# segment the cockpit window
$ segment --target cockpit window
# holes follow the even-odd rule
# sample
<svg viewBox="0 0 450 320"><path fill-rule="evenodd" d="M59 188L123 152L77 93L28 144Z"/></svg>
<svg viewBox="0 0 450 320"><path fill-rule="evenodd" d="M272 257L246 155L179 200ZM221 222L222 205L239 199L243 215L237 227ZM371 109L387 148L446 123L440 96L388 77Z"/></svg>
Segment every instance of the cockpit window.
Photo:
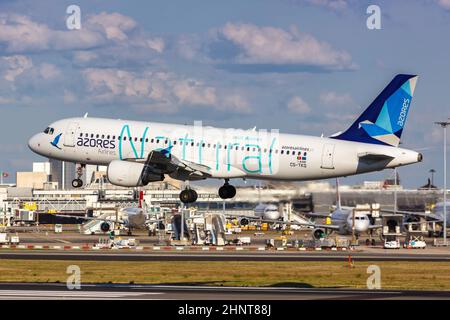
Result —
<svg viewBox="0 0 450 320"><path fill-rule="evenodd" d="M52 135L54 132L54 128L48 127L44 130L45 135L46 134Z"/></svg>

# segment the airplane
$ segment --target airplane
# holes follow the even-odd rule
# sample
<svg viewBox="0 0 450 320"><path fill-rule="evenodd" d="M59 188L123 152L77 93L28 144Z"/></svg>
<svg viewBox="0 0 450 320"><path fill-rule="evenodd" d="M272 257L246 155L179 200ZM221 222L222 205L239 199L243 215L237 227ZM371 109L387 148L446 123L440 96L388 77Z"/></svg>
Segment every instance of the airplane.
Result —
<svg viewBox="0 0 450 320"><path fill-rule="evenodd" d="M386 213L403 215L405 218L405 225L410 224L414 225L418 223L421 218L431 222L435 222L443 225L444 219L444 202L437 202L429 213L425 212L419 212L400 210L383 209L381 211ZM446 201L446 220L447 226L450 225L450 201Z"/></svg>
<svg viewBox="0 0 450 320"><path fill-rule="evenodd" d="M313 228L312 235L314 239L320 239L334 232L336 232L341 235L349 235L353 234L353 225L356 238L358 238L363 232L371 235L372 230L382 228L382 225L372 224L369 217L366 213L359 211L355 211L354 220L353 219L353 211L355 208L341 205L341 199L339 189L339 182L336 178L336 208L331 212L327 213L315 212L303 213L306 217L313 218L324 218L329 219L329 223L322 224L318 224L312 221L310 222L284 222L279 220L280 215L273 219L270 218L263 215L259 218L254 218L242 217L240 221L246 223L249 221L258 221L291 225L305 226ZM365 243L369 244L371 240L367 239ZM375 243L374 239L371 239L373 244Z"/></svg>
<svg viewBox="0 0 450 320"><path fill-rule="evenodd" d="M257 179L301 181L353 175L413 164L422 161L422 153L398 147L405 124L418 76L400 74L395 77L346 131L337 133L329 137L319 137L289 134L281 134L277 131L225 129L220 128L110 119L83 117L63 119L50 124L43 132L36 134L28 140L28 147L36 153L49 158L77 163L83 170L86 164L107 165L107 178L113 184L125 187L144 186L151 182L162 181L166 175L185 182L185 187L180 193L180 200L186 204L196 202L197 192L189 186L189 181L212 178L224 180L224 184L217 192L222 199L234 198L237 189L229 183L230 179L247 178ZM73 187L82 187L82 169L72 183Z"/></svg>
<svg viewBox="0 0 450 320"><path fill-rule="evenodd" d="M81 220L96 221L101 222L100 226L100 230L105 233L111 231L112 224L116 224L123 225L128 231L128 235L132 235L132 229L147 229L150 223L161 223L164 219L148 219L147 215L142 207L131 207L127 208L121 209L121 213L122 219L101 218L93 217L84 217L80 218ZM68 218L72 218L75 216L60 214L54 214L58 217Z"/></svg>

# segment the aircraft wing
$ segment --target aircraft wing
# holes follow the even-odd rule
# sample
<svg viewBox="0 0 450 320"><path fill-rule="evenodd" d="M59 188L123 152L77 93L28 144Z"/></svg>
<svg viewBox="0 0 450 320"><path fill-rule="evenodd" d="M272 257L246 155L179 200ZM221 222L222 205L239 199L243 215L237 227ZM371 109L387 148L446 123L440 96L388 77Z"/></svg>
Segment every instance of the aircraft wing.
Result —
<svg viewBox="0 0 450 320"><path fill-rule="evenodd" d="M247 219L249 221L253 221L267 223L277 224L294 225L311 227L316 228L322 228L326 229L339 230L339 226L335 225L322 224L310 223L293 222L289 222L278 220L263 219L256 217L239 216L240 217L243 218ZM231 217L237 218L238 216L234 216Z"/></svg>
<svg viewBox="0 0 450 320"><path fill-rule="evenodd" d="M442 217L432 213L418 212L408 211L396 210L396 211L389 209L382 209L381 212L391 213L394 214L394 213L402 215L408 215L421 217L425 218L429 218L438 221L442 221Z"/></svg>
<svg viewBox="0 0 450 320"><path fill-rule="evenodd" d="M119 220L111 219L102 219L94 217L87 217L83 216L83 217L67 215L59 214L53 214L53 216L67 218L74 218L86 220L95 221L100 221L111 222L120 224L124 224L124 222Z"/></svg>
<svg viewBox="0 0 450 320"><path fill-rule="evenodd" d="M206 178L211 176L211 168L205 165L196 163L188 160L182 160L170 153L170 148L159 150L154 150L150 152L146 160L142 159L126 159L124 160L133 161L144 162L145 165L151 167L150 169L154 171L159 172L166 174L171 174L175 173L179 175L195 178L196 177L201 179Z"/></svg>
<svg viewBox="0 0 450 320"><path fill-rule="evenodd" d="M112 219L108 219L93 217L83 217L67 215L59 214L53 214L53 216L68 218L74 218L92 221L99 221L115 223L120 224L125 224L125 222L121 220ZM154 219L152 220L146 220L146 222L152 223L162 221L165 219Z"/></svg>
<svg viewBox="0 0 450 320"><path fill-rule="evenodd" d="M319 218L325 218L330 217L331 213L332 212L307 212L302 214L308 217Z"/></svg>

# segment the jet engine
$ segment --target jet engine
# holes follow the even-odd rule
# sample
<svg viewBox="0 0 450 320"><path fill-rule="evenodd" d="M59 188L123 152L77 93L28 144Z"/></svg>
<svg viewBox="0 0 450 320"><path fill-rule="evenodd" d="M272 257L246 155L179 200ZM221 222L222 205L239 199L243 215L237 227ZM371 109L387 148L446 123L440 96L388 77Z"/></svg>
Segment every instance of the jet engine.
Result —
<svg viewBox="0 0 450 320"><path fill-rule="evenodd" d="M144 186L151 182L160 181L164 180L164 174L148 165L142 163L127 161L118 160L114 160L108 165L107 174L108 179L112 184L125 187L129 187Z"/></svg>
<svg viewBox="0 0 450 320"><path fill-rule="evenodd" d="M313 230L312 235L315 240L319 240L325 237L326 236L326 232L325 230L320 228L317 228Z"/></svg>
<svg viewBox="0 0 450 320"><path fill-rule="evenodd" d="M249 219L245 218L246 217L241 217L239 220L239 225L242 226L247 226L249 223Z"/></svg>
<svg viewBox="0 0 450 320"><path fill-rule="evenodd" d="M107 222L102 222L100 226L101 231L106 233L107 232L110 230L110 224Z"/></svg>

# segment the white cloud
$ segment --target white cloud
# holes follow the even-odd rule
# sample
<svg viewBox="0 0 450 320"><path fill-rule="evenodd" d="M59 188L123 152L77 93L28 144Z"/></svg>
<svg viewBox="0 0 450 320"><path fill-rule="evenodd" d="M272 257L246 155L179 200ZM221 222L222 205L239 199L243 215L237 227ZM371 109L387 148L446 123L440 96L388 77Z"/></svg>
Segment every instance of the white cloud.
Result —
<svg viewBox="0 0 450 320"><path fill-rule="evenodd" d="M293 113L304 114L310 113L311 109L307 103L300 97L299 96L295 96L291 98L287 104L288 110Z"/></svg>
<svg viewBox="0 0 450 320"><path fill-rule="evenodd" d="M450 0L436 0L436 3L441 7L447 10L450 10Z"/></svg>
<svg viewBox="0 0 450 320"><path fill-rule="evenodd" d="M347 94L339 94L335 92L331 91L329 92L325 92L320 94L319 99L322 104L329 106L349 106L354 105L354 102L350 94L346 93Z"/></svg>
<svg viewBox="0 0 450 320"><path fill-rule="evenodd" d="M294 26L288 31L274 27L260 27L252 24L236 23L227 23L220 31L224 38L230 41L243 50L236 58L235 62L243 64L292 64L309 65L337 69L342 69L353 68L351 56L345 51L333 49L327 42L317 40L312 35L298 31Z"/></svg>
<svg viewBox="0 0 450 320"><path fill-rule="evenodd" d="M165 43L163 39L158 37L157 38L151 39L146 40L148 47L158 52L159 53L163 53L163 52L165 48Z"/></svg>
<svg viewBox="0 0 450 320"><path fill-rule="evenodd" d="M305 1L310 4L311 4L328 8L334 10L342 10L348 7L348 2L345 0L303 0Z"/></svg>
<svg viewBox="0 0 450 320"><path fill-rule="evenodd" d="M15 102L14 99L8 98L7 98L0 96L0 105L6 105L11 104Z"/></svg>
<svg viewBox="0 0 450 320"><path fill-rule="evenodd" d="M225 108L229 108L229 110L234 111L236 111L240 113L250 113L252 110L248 102L242 95L236 94L230 94L232 95L227 95L224 99L223 104Z"/></svg>
<svg viewBox="0 0 450 320"><path fill-rule="evenodd" d="M146 70L140 73L117 69L109 68L111 69L90 68L83 71L83 75L86 81L87 87L92 99L99 103L117 102L119 100L131 104L140 111L147 110L162 110L165 112L175 112L181 108L188 106L211 107L221 111L230 111L240 113L246 113L251 110L247 102L242 96L219 89L195 79L183 77L170 72L154 72Z"/></svg>
<svg viewBox="0 0 450 320"><path fill-rule="evenodd" d="M78 51L74 53L74 59L78 62L84 63L87 62L91 61L99 57L98 56L96 53L95 53L91 51Z"/></svg>
<svg viewBox="0 0 450 320"><path fill-rule="evenodd" d="M39 68L39 73L42 78L46 80L51 79L58 77L61 73L61 71L55 65L47 63L42 63Z"/></svg>
<svg viewBox="0 0 450 320"><path fill-rule="evenodd" d="M4 46L7 53L16 53L37 52L49 50L80 50L95 49L106 46L111 46L121 44L125 44L132 47L146 48L161 53L164 48L164 41L160 38L145 37L145 35L135 32L137 24L133 19L124 15L117 13L103 13L88 16L81 29L76 31L64 29L60 30L52 29L48 25L34 21L28 16L13 14L0 14L0 45ZM77 53L77 58L86 61L92 60L92 56L85 53Z"/></svg>
<svg viewBox="0 0 450 320"><path fill-rule="evenodd" d="M65 88L63 98L64 104L71 104L75 102L76 101L76 97L73 92L70 91L66 89Z"/></svg>
<svg viewBox="0 0 450 320"><path fill-rule="evenodd" d="M91 29L96 30L100 27L103 34L105 34L107 39L118 41L123 41L128 39L127 33L135 28L137 24L132 18L123 15L118 13L110 13L102 12L102 13L94 15L89 16L86 24L87 28Z"/></svg>
<svg viewBox="0 0 450 320"><path fill-rule="evenodd" d="M0 63L3 66L4 70L5 68L3 78L10 82L14 82L17 77L26 71L32 68L33 64L32 59L22 55L16 55L10 56L2 57Z"/></svg>

